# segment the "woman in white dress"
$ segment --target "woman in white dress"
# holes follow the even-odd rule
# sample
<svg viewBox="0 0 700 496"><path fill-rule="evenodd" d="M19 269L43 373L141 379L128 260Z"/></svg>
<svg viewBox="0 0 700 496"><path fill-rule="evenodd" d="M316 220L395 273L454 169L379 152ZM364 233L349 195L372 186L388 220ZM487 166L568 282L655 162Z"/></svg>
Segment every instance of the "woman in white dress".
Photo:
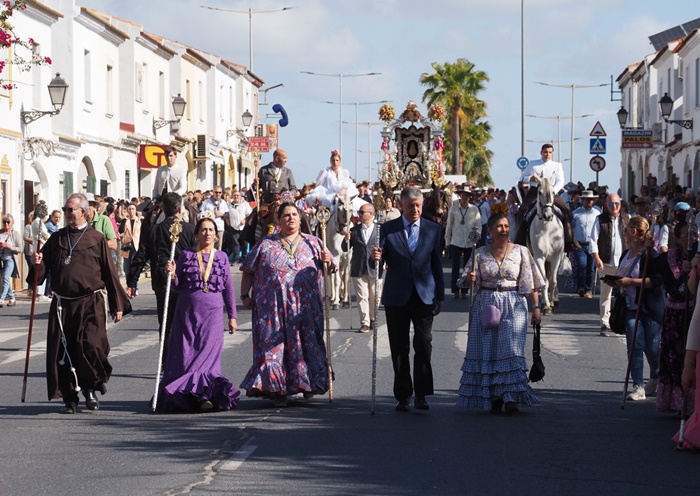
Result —
<svg viewBox="0 0 700 496"><path fill-rule="evenodd" d="M330 166L320 172L316 180L316 187L306 196L306 201L309 206L314 206L318 200L320 204L329 208L334 204L336 195L345 192L350 199L359 193L353 180L351 179L349 171L341 166L342 160L338 150L332 150L330 158Z"/></svg>

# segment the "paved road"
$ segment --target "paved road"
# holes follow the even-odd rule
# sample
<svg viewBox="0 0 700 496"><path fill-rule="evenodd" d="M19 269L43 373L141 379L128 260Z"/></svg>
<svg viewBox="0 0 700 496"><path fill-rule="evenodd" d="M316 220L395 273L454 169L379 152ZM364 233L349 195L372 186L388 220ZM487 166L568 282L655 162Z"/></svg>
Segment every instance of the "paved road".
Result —
<svg viewBox="0 0 700 496"><path fill-rule="evenodd" d="M109 330L114 372L98 412L83 411L74 417L58 414L61 402L47 402L43 372L47 304L39 304L33 344L27 402L20 403L21 385L29 310L28 300L0 312L0 420L3 426L0 441L0 494L5 495L81 494L124 495L287 494L291 495L512 494L539 495L646 494L699 494L698 455L675 452L670 438L678 428L676 416L656 413L653 400L630 403L622 411L620 404L625 362L624 342L620 339L598 336L596 301L563 294L558 314L544 320L543 341L546 379L534 386L541 403L513 417L455 409L454 403L467 336L467 300L447 300L445 311L435 320L433 354L436 389L428 412L396 413L391 392L392 371L385 325L380 325L377 414L370 417L371 336L350 330L348 309L331 312L333 361L336 373L334 403L326 397L292 401L287 409L275 409L269 401L243 397L234 412L193 415L152 415L147 404L153 392L157 352L155 301L144 280L133 314ZM240 330L233 336L225 335L224 373L238 385L252 361L250 313L240 308Z"/></svg>

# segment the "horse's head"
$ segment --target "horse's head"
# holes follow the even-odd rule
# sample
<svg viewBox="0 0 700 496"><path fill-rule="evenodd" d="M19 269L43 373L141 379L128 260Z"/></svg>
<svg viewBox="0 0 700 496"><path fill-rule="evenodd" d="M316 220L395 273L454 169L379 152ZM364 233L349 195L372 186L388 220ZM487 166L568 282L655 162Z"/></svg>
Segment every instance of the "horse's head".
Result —
<svg viewBox="0 0 700 496"><path fill-rule="evenodd" d="M537 202L537 210L538 216L546 222L552 221L554 214L553 209L554 197L554 193L552 189L551 183L548 178L537 178L538 189L537 194L538 201Z"/></svg>
<svg viewBox="0 0 700 496"><path fill-rule="evenodd" d="M335 215L336 225L336 233L344 233L350 226L353 208L352 200L346 193L336 195Z"/></svg>

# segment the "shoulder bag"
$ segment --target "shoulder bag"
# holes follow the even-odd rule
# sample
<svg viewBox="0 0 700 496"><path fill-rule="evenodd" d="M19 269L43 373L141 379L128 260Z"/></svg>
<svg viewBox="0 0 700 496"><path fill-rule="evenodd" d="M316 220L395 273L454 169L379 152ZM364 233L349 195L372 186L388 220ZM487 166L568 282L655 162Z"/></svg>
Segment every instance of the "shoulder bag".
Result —
<svg viewBox="0 0 700 496"><path fill-rule="evenodd" d="M540 338L541 324L533 324L534 333L533 346L533 359L529 374L529 378L530 382L537 382L543 379L545 375L545 368L540 353Z"/></svg>

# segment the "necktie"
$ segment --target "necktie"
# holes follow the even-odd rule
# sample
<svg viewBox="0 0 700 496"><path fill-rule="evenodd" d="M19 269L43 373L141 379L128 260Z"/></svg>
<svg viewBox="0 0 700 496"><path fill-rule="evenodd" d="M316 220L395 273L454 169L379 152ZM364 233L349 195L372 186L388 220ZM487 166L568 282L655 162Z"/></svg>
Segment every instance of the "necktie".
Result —
<svg viewBox="0 0 700 496"><path fill-rule="evenodd" d="M410 224L407 229L408 229L408 243L409 251L414 254L417 244L417 237L415 231L416 224Z"/></svg>

